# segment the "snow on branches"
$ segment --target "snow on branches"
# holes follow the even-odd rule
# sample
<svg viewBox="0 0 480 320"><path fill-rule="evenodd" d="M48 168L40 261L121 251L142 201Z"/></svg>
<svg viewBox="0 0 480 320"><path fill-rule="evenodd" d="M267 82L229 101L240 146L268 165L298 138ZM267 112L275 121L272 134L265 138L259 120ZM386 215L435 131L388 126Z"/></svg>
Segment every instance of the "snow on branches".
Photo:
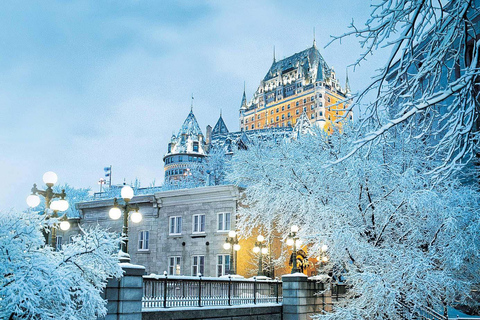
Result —
<svg viewBox="0 0 480 320"><path fill-rule="evenodd" d="M449 175L470 160L476 153L480 152L480 123L479 119L480 91L480 65L479 60L480 42L478 17L480 13L477 0L437 1L412 0L379 0L372 4L373 10L371 16L363 28L359 28L352 22L352 31L338 37L334 37L333 41L352 35L361 38L360 43L365 50L355 64L359 64L380 47L391 47L391 55L372 83L362 92L356 95L355 103L351 107L366 102L368 93L375 92L376 98L368 104L362 126L375 124L375 128L368 134L357 138L353 151L346 155L347 157L366 145L370 144L393 128L398 127L411 138L430 140L430 156L443 159L432 171L436 176ZM388 115L384 120L379 114L386 110Z"/></svg>
<svg viewBox="0 0 480 320"><path fill-rule="evenodd" d="M117 254L120 238L97 227L90 230L82 230L81 234L74 237L72 243L63 245L63 251L54 252L51 247L45 245L45 239L42 233L42 216L30 213L0 212L0 319L95 319L106 314L106 302L101 298L101 293L106 284L108 278L114 277L119 278L123 274L118 262Z"/></svg>
<svg viewBox="0 0 480 320"><path fill-rule="evenodd" d="M438 163L426 160L421 141L404 139L386 134L384 143L369 150L361 150L334 166L324 166L345 156L351 148L349 128L345 127L345 133L326 136L319 129L312 135L304 135L296 140L265 140L252 143L247 151L239 151L233 156L231 180L247 186L239 213L242 231L247 234L254 228L272 229L286 236L292 224L300 226L300 236L308 246L309 255L318 256L322 243L329 246L330 260L337 270L344 270L350 290L345 302L336 306L334 312L321 315L321 319L401 319L407 305L412 314L424 307L442 308L446 305L465 301L469 296L472 285L480 282L480 194L471 186L462 184L450 177L433 183L433 178L425 173Z"/></svg>

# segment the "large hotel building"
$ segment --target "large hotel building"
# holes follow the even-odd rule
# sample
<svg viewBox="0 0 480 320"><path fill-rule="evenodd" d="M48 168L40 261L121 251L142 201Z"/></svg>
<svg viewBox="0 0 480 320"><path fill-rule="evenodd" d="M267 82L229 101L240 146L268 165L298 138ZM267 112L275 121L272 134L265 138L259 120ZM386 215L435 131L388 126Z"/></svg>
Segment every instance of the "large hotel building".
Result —
<svg viewBox="0 0 480 320"><path fill-rule="evenodd" d="M347 77L345 88L341 87L333 69L329 67L319 52L314 42L312 47L286 58L278 61L274 58L270 68L251 99L248 103L244 92L240 110L240 129L243 131L264 129L274 127L294 127L300 116L305 113L312 124L317 124L328 132L332 130L332 125L341 125L337 120L352 120L352 113L346 114L345 107L350 91Z"/></svg>

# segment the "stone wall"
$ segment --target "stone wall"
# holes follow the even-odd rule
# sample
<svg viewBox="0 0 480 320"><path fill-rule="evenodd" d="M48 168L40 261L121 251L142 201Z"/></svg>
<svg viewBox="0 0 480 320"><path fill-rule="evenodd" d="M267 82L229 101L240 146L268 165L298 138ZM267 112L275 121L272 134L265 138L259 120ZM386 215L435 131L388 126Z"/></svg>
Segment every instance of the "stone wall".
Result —
<svg viewBox="0 0 480 320"><path fill-rule="evenodd" d="M249 306L232 306L191 308L177 309L173 308L167 309L160 309L148 311L143 311L142 320L195 320L193 319L201 320L254 320L282 320L282 305L251 305Z"/></svg>

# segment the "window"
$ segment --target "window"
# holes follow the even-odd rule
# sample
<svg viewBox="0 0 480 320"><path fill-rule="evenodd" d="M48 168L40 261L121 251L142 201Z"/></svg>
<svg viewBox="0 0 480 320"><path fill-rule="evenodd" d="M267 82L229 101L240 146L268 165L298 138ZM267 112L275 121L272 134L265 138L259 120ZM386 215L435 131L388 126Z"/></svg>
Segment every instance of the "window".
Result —
<svg viewBox="0 0 480 320"><path fill-rule="evenodd" d="M282 115L282 120L284 120L285 119L285 115L283 113Z"/></svg>
<svg viewBox="0 0 480 320"><path fill-rule="evenodd" d="M168 274L171 275L180 275L181 273L181 257L179 256L171 256L173 257L169 257Z"/></svg>
<svg viewBox="0 0 480 320"><path fill-rule="evenodd" d="M193 150L194 152L198 152L199 150L199 143L197 142L193 142Z"/></svg>
<svg viewBox="0 0 480 320"><path fill-rule="evenodd" d="M254 124L252 124L251 127L251 129L254 129Z"/></svg>
<svg viewBox="0 0 480 320"><path fill-rule="evenodd" d="M169 222L169 234L173 235L177 235L181 234L182 226L182 217L180 216L171 216Z"/></svg>
<svg viewBox="0 0 480 320"><path fill-rule="evenodd" d="M276 111L277 114L279 112L279 108L277 108Z"/></svg>
<svg viewBox="0 0 480 320"><path fill-rule="evenodd" d="M313 103L311 106L311 110L314 110L315 106Z"/></svg>
<svg viewBox="0 0 480 320"><path fill-rule="evenodd" d="M171 151L171 147L172 145L170 142L168 145L168 153L172 152Z"/></svg>
<svg viewBox="0 0 480 320"><path fill-rule="evenodd" d="M271 113L273 116L274 111L272 108Z"/></svg>
<svg viewBox="0 0 480 320"><path fill-rule="evenodd" d="M307 112L305 111L307 111L307 107L303 107L303 111Z"/></svg>
<svg viewBox="0 0 480 320"><path fill-rule="evenodd" d="M62 250L62 236L57 236L56 239L56 250L58 251Z"/></svg>
<svg viewBox="0 0 480 320"><path fill-rule="evenodd" d="M284 105L283 107L282 105L282 111L286 110L285 109Z"/></svg>
<svg viewBox="0 0 480 320"><path fill-rule="evenodd" d="M311 101L314 101L314 96L312 96L311 99Z"/></svg>
<svg viewBox="0 0 480 320"><path fill-rule="evenodd" d="M314 119L315 118L315 114L313 112L311 115L311 119Z"/></svg>
<svg viewBox="0 0 480 320"><path fill-rule="evenodd" d="M276 119L276 121L279 121L279 116L277 116Z"/></svg>
<svg viewBox="0 0 480 320"><path fill-rule="evenodd" d="M217 277L224 276L222 275L228 274L226 273L230 271L230 255L227 254L223 255L218 255L217 258Z"/></svg>
<svg viewBox="0 0 480 320"><path fill-rule="evenodd" d="M149 250L149 231L140 231L138 241L138 250Z"/></svg>
<svg viewBox="0 0 480 320"><path fill-rule="evenodd" d="M291 116L290 111L287 115L288 118L292 117Z"/></svg>
<svg viewBox="0 0 480 320"><path fill-rule="evenodd" d="M179 156L178 158L178 162L183 162L183 156Z"/></svg>
<svg viewBox="0 0 480 320"><path fill-rule="evenodd" d="M228 213L219 213L217 216L217 220L218 222L217 227L217 231L229 231L230 229L230 222L231 224L230 218L231 214L227 212Z"/></svg>
<svg viewBox="0 0 480 320"><path fill-rule="evenodd" d="M319 113L320 116L323 116L323 112L321 110Z"/></svg>
<svg viewBox="0 0 480 320"><path fill-rule="evenodd" d="M303 102L305 104L307 100L308 99L304 99Z"/></svg>
<svg viewBox="0 0 480 320"><path fill-rule="evenodd" d="M290 104L288 104L287 109L290 109Z"/></svg>
<svg viewBox="0 0 480 320"><path fill-rule="evenodd" d="M254 116L252 116L251 121L254 121L255 120Z"/></svg>
<svg viewBox="0 0 480 320"><path fill-rule="evenodd" d="M261 115L259 114L257 118L260 119L261 119Z"/></svg>
<svg viewBox="0 0 480 320"><path fill-rule="evenodd" d="M299 110L297 108L296 112L297 116L299 114Z"/></svg>
<svg viewBox="0 0 480 320"><path fill-rule="evenodd" d="M273 123L273 118L271 118L270 121L270 123Z"/></svg>
<svg viewBox="0 0 480 320"><path fill-rule="evenodd" d="M330 97L327 97L327 101L330 102Z"/></svg>
<svg viewBox="0 0 480 320"><path fill-rule="evenodd" d="M297 100L296 105L297 106L299 106L299 102Z"/></svg>
<svg viewBox="0 0 480 320"><path fill-rule="evenodd" d="M192 276L196 276L199 274L204 275L205 256L201 255L196 255L192 256Z"/></svg>

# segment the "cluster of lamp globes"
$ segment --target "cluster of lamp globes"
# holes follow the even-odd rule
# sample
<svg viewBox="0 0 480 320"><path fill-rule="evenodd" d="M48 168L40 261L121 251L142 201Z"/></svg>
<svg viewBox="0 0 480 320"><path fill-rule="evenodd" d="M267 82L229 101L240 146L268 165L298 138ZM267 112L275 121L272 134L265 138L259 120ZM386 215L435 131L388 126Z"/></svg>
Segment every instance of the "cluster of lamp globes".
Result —
<svg viewBox="0 0 480 320"><path fill-rule="evenodd" d="M225 250L228 250L232 248L232 244L229 242L225 242L223 246ZM233 230L232 230L228 232L228 237L233 238L231 239L235 238L236 234L237 233ZM234 243L236 244L233 244L233 250L238 251L239 251L241 247L240 246L238 243Z"/></svg>
<svg viewBox="0 0 480 320"><path fill-rule="evenodd" d="M68 201L64 199L55 200L50 203L50 209L56 212L63 212L69 209L69 205ZM57 176L54 172L50 171L43 174L43 181L48 187L52 187L58 180ZM37 207L41 201L40 197L36 194L32 194L27 197L26 201L28 206L32 208ZM67 220L60 221L60 229L64 231L68 230L70 228L70 224Z"/></svg>
<svg viewBox="0 0 480 320"><path fill-rule="evenodd" d="M127 204L131 199L132 199L134 195L134 191L133 190L130 186L126 185L121 189L121 196ZM114 220L118 220L121 216L122 214L121 209L117 206L113 206L109 211L109 217ZM138 211L134 211L134 212L130 214L130 218L133 223L137 223L141 222L143 218L142 214Z"/></svg>
<svg viewBox="0 0 480 320"><path fill-rule="evenodd" d="M254 254L255 253L257 253L261 252L263 254L267 254L268 252L268 248L264 247L262 247L262 248L256 245L253 249ZM257 238L258 243L262 243L265 239L264 236L260 235Z"/></svg>

